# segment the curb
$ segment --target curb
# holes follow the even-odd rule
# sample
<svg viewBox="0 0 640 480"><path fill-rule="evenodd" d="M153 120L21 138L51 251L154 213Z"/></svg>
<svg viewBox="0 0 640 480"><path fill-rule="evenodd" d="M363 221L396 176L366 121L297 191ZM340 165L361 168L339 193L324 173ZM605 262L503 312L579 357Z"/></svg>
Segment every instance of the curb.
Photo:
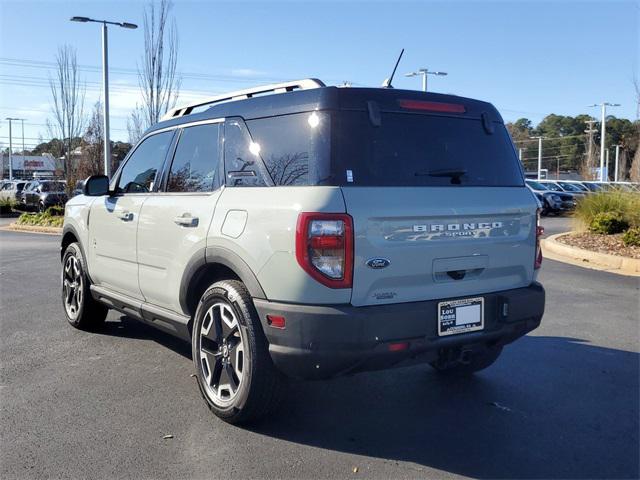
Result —
<svg viewBox="0 0 640 480"><path fill-rule="evenodd" d="M556 240L560 236L566 235L571 232L565 232L550 236L541 240L541 244L544 256L550 259L559 261L587 268L609 272L627 276L636 276L640 277L640 259L637 259L592 251L567 245Z"/></svg>
<svg viewBox="0 0 640 480"><path fill-rule="evenodd" d="M29 225L17 225L16 223L12 223L7 226L0 228L0 230L10 231L17 232L32 233L52 235L62 235L62 228L56 227L49 227Z"/></svg>

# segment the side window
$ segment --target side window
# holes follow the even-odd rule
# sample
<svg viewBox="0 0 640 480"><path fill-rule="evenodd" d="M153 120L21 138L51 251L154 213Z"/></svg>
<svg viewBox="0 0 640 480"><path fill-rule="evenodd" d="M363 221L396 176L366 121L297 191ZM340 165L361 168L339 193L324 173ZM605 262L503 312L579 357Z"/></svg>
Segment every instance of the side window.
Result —
<svg viewBox="0 0 640 480"><path fill-rule="evenodd" d="M224 152L225 164L225 170L227 178L226 183L229 186L266 186L265 178L266 174L259 154L261 149L258 144L253 142L249 134L243 121L238 119L230 119L225 122Z"/></svg>
<svg viewBox="0 0 640 480"><path fill-rule="evenodd" d="M116 190L117 193L144 193L152 191L157 174L163 163L173 135L173 131L169 131L150 136L140 144L128 159L121 172Z"/></svg>
<svg viewBox="0 0 640 480"><path fill-rule="evenodd" d="M219 162L219 124L207 124L185 128L182 132L172 163L167 184L167 192L211 192L214 188L214 182Z"/></svg>

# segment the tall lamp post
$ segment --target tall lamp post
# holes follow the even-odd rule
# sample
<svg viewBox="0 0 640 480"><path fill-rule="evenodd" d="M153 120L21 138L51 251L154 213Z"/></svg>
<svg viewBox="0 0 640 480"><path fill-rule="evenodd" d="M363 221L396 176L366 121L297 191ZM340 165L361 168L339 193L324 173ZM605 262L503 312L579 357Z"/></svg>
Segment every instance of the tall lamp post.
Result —
<svg viewBox="0 0 640 480"><path fill-rule="evenodd" d="M427 75L446 76L447 72L434 71L430 71L425 68L421 68L416 71L405 74L406 77L422 76L422 91L425 92L427 91Z"/></svg>
<svg viewBox="0 0 640 480"><path fill-rule="evenodd" d="M23 121L24 119L9 117L7 117L6 120L9 121L9 180L13 180L13 163L12 159L13 155L12 136L12 121ZM23 142L23 161L24 159L24 130L22 130ZM24 170L24 164L23 167Z"/></svg>
<svg viewBox="0 0 640 480"><path fill-rule="evenodd" d="M110 177L110 162L111 156L109 124L109 103L108 80L108 34L107 25L113 25L129 29L136 29L137 25L132 23L122 22L114 22L110 21L93 19L86 17L75 16L70 19L71 21L84 23L91 22L102 24L102 57L103 79L103 100L104 134L104 172L106 176Z"/></svg>
<svg viewBox="0 0 640 480"><path fill-rule="evenodd" d="M589 105L589 107L601 107L601 138L600 161L600 182L605 181L604 173L605 163L605 147L606 125L606 106L617 107L621 104L604 102L600 104Z"/></svg>

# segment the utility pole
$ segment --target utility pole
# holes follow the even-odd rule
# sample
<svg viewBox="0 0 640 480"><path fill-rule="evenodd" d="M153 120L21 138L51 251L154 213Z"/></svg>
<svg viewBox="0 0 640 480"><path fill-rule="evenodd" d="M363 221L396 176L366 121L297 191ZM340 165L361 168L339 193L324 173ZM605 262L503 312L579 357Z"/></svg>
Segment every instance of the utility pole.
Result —
<svg viewBox="0 0 640 480"><path fill-rule="evenodd" d="M518 157L521 163L522 163L522 154L523 150L524 149L520 148L518 150Z"/></svg>
<svg viewBox="0 0 640 480"><path fill-rule="evenodd" d="M601 140L600 163L600 182L606 181L604 180L605 156L605 150L606 128L606 107L609 106L615 107L620 106L620 104L604 102L603 103L590 105L592 107L601 106Z"/></svg>
<svg viewBox="0 0 640 480"><path fill-rule="evenodd" d="M615 164L614 177L614 181L617 182L618 180L619 157L620 145L616 145L615 148Z"/></svg>
<svg viewBox="0 0 640 480"><path fill-rule="evenodd" d="M609 181L609 151L607 148L605 156L605 165L607 173L605 179L600 181Z"/></svg>
<svg viewBox="0 0 640 480"><path fill-rule="evenodd" d="M540 136L536 137L530 137L533 139L538 139L538 160L537 175L537 179L541 181L542 160L542 141L544 137Z"/></svg>
<svg viewBox="0 0 640 480"><path fill-rule="evenodd" d="M594 165L594 160L593 156L594 152L594 134L598 131L594 128L595 120L589 120L585 122L588 127L585 131L588 135L588 145L587 162L588 170L591 175ZM591 179L592 177L587 178Z"/></svg>

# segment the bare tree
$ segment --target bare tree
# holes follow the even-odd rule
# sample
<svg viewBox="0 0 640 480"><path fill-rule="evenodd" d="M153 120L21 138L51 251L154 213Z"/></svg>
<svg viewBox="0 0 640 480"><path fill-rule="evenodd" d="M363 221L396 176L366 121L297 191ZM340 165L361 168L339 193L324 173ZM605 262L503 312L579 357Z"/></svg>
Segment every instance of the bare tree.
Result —
<svg viewBox="0 0 640 480"><path fill-rule="evenodd" d="M170 0L161 0L157 2L151 2L145 7L143 20L144 32L144 53L142 57L142 64L138 66L138 79L142 97L142 104L131 114L130 123L130 133L137 135L150 126L158 122L164 113L175 106L179 93L181 82L180 76L176 75L178 44L178 36L174 20L169 23L169 15L173 5ZM133 141L138 138L129 138Z"/></svg>
<svg viewBox="0 0 640 480"><path fill-rule="evenodd" d="M46 122L52 137L60 138L64 144L64 173L68 173L70 169L70 155L76 141L82 134L85 122L84 113L85 87L81 82L79 75L75 49L68 45L60 46L56 57L56 68L54 78L50 77L49 81L52 98L52 109L53 119Z"/></svg>
<svg viewBox="0 0 640 480"><path fill-rule="evenodd" d="M99 101L95 103L88 121L87 128L83 136L82 153L79 163L75 172L78 179L83 179L89 176L103 174L104 172L103 158L104 140L104 131L103 122L102 103Z"/></svg>
<svg viewBox="0 0 640 480"><path fill-rule="evenodd" d="M133 145L141 138L145 130L144 110L140 105L136 104L136 107L130 115L130 117L127 121L127 126L129 142Z"/></svg>

